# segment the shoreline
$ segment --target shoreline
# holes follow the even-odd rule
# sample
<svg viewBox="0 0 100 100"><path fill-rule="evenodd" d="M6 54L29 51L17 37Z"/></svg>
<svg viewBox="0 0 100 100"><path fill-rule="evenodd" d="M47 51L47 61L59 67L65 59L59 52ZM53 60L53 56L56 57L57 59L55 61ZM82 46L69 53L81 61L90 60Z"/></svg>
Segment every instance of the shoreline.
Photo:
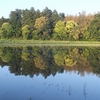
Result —
<svg viewBox="0 0 100 100"><path fill-rule="evenodd" d="M45 41L41 40L13 40L9 39L7 40L3 39L1 40L0 41L0 46L100 46L100 42L96 41L60 41L48 40L50 41L46 40Z"/></svg>

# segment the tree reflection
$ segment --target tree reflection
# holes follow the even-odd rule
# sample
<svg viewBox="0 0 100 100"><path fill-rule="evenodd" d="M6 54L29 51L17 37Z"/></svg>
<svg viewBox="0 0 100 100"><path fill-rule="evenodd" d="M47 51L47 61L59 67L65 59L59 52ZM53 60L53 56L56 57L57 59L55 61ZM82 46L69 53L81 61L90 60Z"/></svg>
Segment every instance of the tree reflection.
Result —
<svg viewBox="0 0 100 100"><path fill-rule="evenodd" d="M1 67L4 67L5 65L10 66L9 68L10 72L15 74L16 75L23 75L27 76L28 74L31 78L32 77L35 75L39 76L38 75L40 74L44 76L44 78L46 78L50 75L56 76L55 75L58 73L63 73L64 70L66 70L66 72L70 72L73 71L78 74L82 76L84 76L85 72L89 73L88 74L92 72L100 76L100 48L98 47L62 47L0 47L0 63Z"/></svg>

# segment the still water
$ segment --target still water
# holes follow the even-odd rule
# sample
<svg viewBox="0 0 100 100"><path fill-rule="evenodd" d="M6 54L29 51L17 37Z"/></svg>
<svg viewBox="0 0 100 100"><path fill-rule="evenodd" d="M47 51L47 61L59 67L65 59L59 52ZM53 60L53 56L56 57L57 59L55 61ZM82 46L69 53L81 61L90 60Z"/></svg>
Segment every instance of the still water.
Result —
<svg viewBox="0 0 100 100"><path fill-rule="evenodd" d="M100 47L12 47L0 47L0 100L100 100Z"/></svg>

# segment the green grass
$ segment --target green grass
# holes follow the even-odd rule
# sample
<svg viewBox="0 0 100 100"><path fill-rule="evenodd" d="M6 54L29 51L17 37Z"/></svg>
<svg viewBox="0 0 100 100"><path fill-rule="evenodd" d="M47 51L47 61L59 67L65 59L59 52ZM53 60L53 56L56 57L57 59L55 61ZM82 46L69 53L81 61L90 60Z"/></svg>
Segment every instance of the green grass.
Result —
<svg viewBox="0 0 100 100"><path fill-rule="evenodd" d="M43 41L37 40L18 40L12 39L14 40L8 39L1 39L0 42L0 46L100 46L100 42L96 41L61 41L47 40Z"/></svg>

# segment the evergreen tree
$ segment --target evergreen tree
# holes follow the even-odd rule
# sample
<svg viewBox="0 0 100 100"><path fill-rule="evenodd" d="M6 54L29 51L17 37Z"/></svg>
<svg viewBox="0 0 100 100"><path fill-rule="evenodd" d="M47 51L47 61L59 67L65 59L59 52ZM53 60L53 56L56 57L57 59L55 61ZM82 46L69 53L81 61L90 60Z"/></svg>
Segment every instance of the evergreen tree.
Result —
<svg viewBox="0 0 100 100"><path fill-rule="evenodd" d="M21 21L22 17L21 19L22 11L20 9L16 9L16 11L11 11L10 16L10 20L9 21L11 25L13 28L14 32L13 37L19 38L20 36L21 38L21 32L22 20Z"/></svg>

